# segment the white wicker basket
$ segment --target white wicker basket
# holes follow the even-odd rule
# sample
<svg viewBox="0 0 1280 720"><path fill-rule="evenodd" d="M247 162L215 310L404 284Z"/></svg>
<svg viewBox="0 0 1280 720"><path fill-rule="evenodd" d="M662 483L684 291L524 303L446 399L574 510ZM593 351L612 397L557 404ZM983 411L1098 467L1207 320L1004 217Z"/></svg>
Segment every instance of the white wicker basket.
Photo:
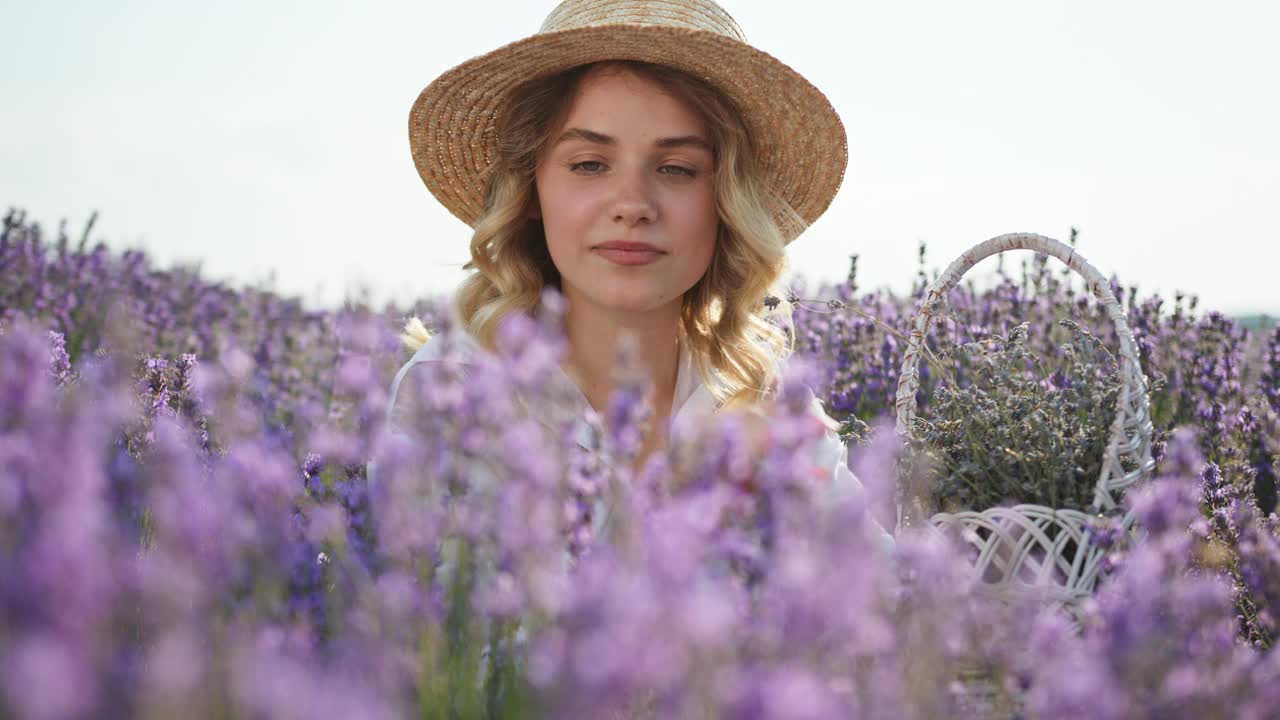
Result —
<svg viewBox="0 0 1280 720"><path fill-rule="evenodd" d="M932 515L929 525L940 530L957 526L965 540L974 546L974 569L986 584L1002 587L1018 584L1041 586L1074 617L1081 601L1093 592L1105 551L1092 541L1087 525L1091 516L1117 509L1121 490L1149 477L1155 465L1151 455L1152 424L1149 413L1148 387L1127 320L1106 279L1070 246L1048 237L1027 233L1000 235L973 247L950 265L927 289L908 342L896 393L897 433L907 438L917 409L916 397L919 386L918 364L927 331L941 302L966 272L981 260L1006 250L1027 249L1053 256L1084 277L1117 329L1120 343L1120 370L1122 377L1116 414L1089 512L1028 504ZM898 528L921 525L921 508L912 504L899 487ZM1132 515L1126 514L1123 520L1126 529L1132 524ZM1125 458L1133 469L1124 473Z"/></svg>

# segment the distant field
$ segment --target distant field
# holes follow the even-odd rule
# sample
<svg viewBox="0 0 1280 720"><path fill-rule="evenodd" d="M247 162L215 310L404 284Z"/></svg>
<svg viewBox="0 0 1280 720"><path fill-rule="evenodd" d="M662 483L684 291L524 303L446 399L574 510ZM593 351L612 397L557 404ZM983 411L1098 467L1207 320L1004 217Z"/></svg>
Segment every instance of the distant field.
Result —
<svg viewBox="0 0 1280 720"><path fill-rule="evenodd" d="M1280 317L1266 314L1254 315L1236 316L1234 319L1242 328L1253 331L1258 330L1267 330L1274 327L1280 322Z"/></svg>

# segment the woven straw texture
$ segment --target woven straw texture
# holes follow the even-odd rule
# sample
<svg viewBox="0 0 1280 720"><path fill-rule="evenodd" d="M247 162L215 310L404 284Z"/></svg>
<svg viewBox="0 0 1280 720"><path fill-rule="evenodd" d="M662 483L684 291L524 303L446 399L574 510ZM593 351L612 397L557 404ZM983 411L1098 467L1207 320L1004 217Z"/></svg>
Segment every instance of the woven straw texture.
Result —
<svg viewBox="0 0 1280 720"><path fill-rule="evenodd" d="M897 432L906 438L917 410L916 396L919 388L918 364L929 326L945 296L975 264L988 257L1011 249L1027 249L1053 256L1083 277L1116 327L1120 345L1121 388L1117 402L1117 412L1089 512L1028 504L932 515L928 526L940 529L957 528L975 551L973 563L981 580L994 586L1033 585L1046 589L1057 604L1073 616L1095 586L1105 551L1091 541L1087 523L1093 515L1118 509L1122 490L1149 477L1155 467L1151 452L1152 431L1147 385L1127 320L1105 277L1070 246L1047 237L1026 232L997 236L970 249L948 267L927 290L908 343L896 394ZM900 494L899 527L919 525L921 509ZM1123 521L1126 528L1132 526L1133 516L1127 513ZM1126 460L1132 470L1123 470Z"/></svg>
<svg viewBox="0 0 1280 720"><path fill-rule="evenodd" d="M799 74L775 58L748 45L740 28L722 8L708 0L568 0L552 11L537 34L465 62L441 75L422 91L411 109L409 123L410 144L416 168L428 188L447 209L469 225L474 225L484 208L490 166L495 157L497 119L506 111L512 91L522 83L584 64L608 60L635 60L675 67L720 89L735 102L751 134L766 182L809 224L826 210L841 184L847 161L846 135L840 119L825 96ZM804 230L780 215L779 220L788 242Z"/></svg>

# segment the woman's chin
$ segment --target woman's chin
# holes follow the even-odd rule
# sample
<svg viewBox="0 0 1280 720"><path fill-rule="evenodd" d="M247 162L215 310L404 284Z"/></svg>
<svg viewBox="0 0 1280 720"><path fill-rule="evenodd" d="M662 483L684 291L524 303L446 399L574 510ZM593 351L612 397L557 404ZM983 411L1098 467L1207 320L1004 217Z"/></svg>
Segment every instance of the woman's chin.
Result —
<svg viewBox="0 0 1280 720"><path fill-rule="evenodd" d="M586 303L593 306L606 313L613 315L641 315L672 309L673 302L678 310L680 300L679 296L672 298L651 292L627 292L614 289L612 291L585 298Z"/></svg>

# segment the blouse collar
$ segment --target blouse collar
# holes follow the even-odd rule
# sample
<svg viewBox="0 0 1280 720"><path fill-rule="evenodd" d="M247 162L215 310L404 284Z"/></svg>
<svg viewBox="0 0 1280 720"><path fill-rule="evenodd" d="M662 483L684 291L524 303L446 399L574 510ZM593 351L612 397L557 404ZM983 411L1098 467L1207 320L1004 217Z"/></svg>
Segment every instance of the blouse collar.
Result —
<svg viewBox="0 0 1280 720"><path fill-rule="evenodd" d="M671 414L672 419L687 414L701 415L716 411L717 403L707 383L698 371L686 344L682 340L679 344L676 381L674 391ZM584 412L591 407L580 386L562 368L558 368L558 373L568 385L574 389L579 411Z"/></svg>

